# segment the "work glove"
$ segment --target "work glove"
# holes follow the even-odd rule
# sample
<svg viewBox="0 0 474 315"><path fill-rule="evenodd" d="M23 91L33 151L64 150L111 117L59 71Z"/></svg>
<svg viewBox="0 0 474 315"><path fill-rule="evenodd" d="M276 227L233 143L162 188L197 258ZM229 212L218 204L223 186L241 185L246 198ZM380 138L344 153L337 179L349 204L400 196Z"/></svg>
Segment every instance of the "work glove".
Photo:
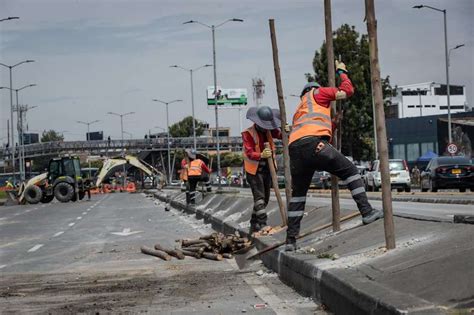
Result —
<svg viewBox="0 0 474 315"><path fill-rule="evenodd" d="M272 156L272 152L271 149L267 148L265 148L261 153L261 158L266 159L270 158Z"/></svg>
<svg viewBox="0 0 474 315"><path fill-rule="evenodd" d="M342 62L337 61L339 60L335 60L336 73L339 75L342 73L346 73L348 72L346 68L346 65Z"/></svg>
<svg viewBox="0 0 474 315"><path fill-rule="evenodd" d="M284 128L287 133L289 133L291 130L291 126L288 124L286 124Z"/></svg>

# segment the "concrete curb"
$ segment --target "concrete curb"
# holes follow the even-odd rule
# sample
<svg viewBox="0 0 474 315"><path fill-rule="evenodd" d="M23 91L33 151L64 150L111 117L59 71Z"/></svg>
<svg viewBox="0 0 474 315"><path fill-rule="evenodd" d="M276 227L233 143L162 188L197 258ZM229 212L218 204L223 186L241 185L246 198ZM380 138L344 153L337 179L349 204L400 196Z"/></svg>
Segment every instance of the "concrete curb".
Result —
<svg viewBox="0 0 474 315"><path fill-rule="evenodd" d="M354 270L344 269L323 269L311 263L313 256L301 254L295 255L275 250L261 257L264 265L278 273L282 281L294 288L303 295L311 297L328 306L331 312L337 314L446 314L430 302L409 294L393 290L371 280ZM206 223L210 223L215 230L225 233L232 233L237 230L246 235L246 231L241 228L232 220L226 220L235 207L237 211L242 211L242 201L231 200L228 196L207 195L204 200L205 206L186 206L180 193L173 196L165 193L159 192L154 194L159 200L169 203L173 207L190 214L195 214L196 218L204 219ZM274 237L264 237L256 240L257 248L263 248L278 242ZM216 209L230 209L221 216ZM249 199L247 203L251 205L251 198L238 198L242 199ZM213 207L207 207L212 203Z"/></svg>
<svg viewBox="0 0 474 315"><path fill-rule="evenodd" d="M392 201L403 202L412 202L429 203L452 204L474 204L474 200L451 199L443 198L416 197L402 197L392 196ZM327 198L331 195L321 194L316 194L312 193L311 196L314 197L322 197ZM340 198L348 199L352 199L351 195L340 194ZM377 196L369 196L369 200L382 200L382 198Z"/></svg>

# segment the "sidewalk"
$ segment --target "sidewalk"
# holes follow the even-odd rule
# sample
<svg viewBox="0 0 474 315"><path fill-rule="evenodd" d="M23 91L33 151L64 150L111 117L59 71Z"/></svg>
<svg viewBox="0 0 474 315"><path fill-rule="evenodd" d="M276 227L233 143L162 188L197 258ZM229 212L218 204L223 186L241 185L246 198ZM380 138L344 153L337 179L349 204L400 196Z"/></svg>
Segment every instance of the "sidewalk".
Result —
<svg viewBox="0 0 474 315"><path fill-rule="evenodd" d="M280 250L275 250L263 256L263 263L278 273L283 281L305 295L310 296L325 304L336 314L470 314L469 309L474 307L474 270L472 266L474 254L474 225L437 222L431 222L395 217L397 248L388 252L384 248L385 242L382 219L367 226L362 226L360 217L342 224L342 232L333 233L328 229L298 242L302 249L296 253L287 253ZM231 233L236 230L245 233L248 229L253 200L249 197L227 194L223 195L209 194L195 207L185 207L185 194L174 190L154 194L158 199L171 201L172 206L196 214L196 218L203 218L212 225L214 229L226 233ZM330 207L322 206L308 209L303 220L302 232L331 221ZM269 202L269 225L280 225L279 211L275 202ZM284 238L284 232L279 235L260 238L257 243L258 248L262 248ZM341 215L345 215L353 211L341 208Z"/></svg>

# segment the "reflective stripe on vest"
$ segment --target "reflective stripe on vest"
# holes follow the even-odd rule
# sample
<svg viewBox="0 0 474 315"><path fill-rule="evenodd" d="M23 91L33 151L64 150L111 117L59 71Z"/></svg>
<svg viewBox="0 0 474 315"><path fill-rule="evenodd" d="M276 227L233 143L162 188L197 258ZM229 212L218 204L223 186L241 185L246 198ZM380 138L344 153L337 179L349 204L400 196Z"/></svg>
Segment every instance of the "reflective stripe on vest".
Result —
<svg viewBox="0 0 474 315"><path fill-rule="evenodd" d="M203 163L202 160L198 159L194 159L196 160L191 161L189 165L188 172L188 176L201 176L202 174L202 169L201 164Z"/></svg>
<svg viewBox="0 0 474 315"><path fill-rule="evenodd" d="M329 136L331 139L332 133L331 112L331 108L320 106L314 99L313 95L318 93L318 90L312 89L303 96L295 114L293 118L293 127L290 134L289 143L291 143L305 136Z"/></svg>
<svg viewBox="0 0 474 315"><path fill-rule="evenodd" d="M253 160L248 157L244 150L243 158L245 171L250 174L255 175L257 172L259 164L259 160ZM250 133L254 141L255 145L255 152L260 153L261 153L259 142L259 139L257 130L255 129L255 125L252 125L252 126L244 130L243 133L246 132ZM270 139L267 139L270 145L270 147L274 155L275 150L275 146L273 140L274 139L270 137ZM275 162L275 156L273 156L274 160Z"/></svg>

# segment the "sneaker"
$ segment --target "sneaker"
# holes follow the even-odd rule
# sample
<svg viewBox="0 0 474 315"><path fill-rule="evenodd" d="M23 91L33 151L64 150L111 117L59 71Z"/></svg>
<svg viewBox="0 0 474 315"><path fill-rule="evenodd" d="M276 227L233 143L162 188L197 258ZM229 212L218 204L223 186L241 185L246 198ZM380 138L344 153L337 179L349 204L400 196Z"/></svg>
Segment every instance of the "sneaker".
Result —
<svg viewBox="0 0 474 315"><path fill-rule="evenodd" d="M296 239L294 238L287 238L286 242L285 251L288 252L295 252L297 249L296 243Z"/></svg>
<svg viewBox="0 0 474 315"><path fill-rule="evenodd" d="M364 215L362 217L363 224L367 225L379 219L384 217L384 213L383 210L376 209L372 209L371 211Z"/></svg>

